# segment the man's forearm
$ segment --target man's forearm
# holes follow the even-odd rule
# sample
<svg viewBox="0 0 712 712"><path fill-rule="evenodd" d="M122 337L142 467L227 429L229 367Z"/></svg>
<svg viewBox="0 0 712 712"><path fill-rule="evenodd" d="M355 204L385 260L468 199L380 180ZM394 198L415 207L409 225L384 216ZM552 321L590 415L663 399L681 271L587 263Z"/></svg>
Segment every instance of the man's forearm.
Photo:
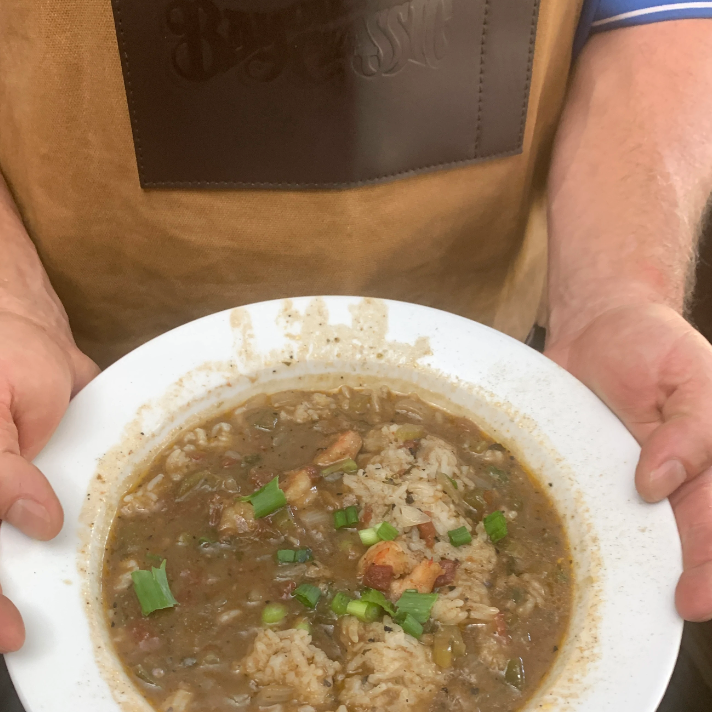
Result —
<svg viewBox="0 0 712 712"><path fill-rule="evenodd" d="M64 335L71 340L66 314L50 283L36 250L25 229L17 209L0 173L0 311L11 312Z"/></svg>
<svg viewBox="0 0 712 712"><path fill-rule="evenodd" d="M682 311L702 215L712 187L712 21L688 20L621 29L596 36L589 42L578 62L555 146L549 185L549 323L550 341L566 341L601 313L615 307L649 302L662 303Z"/></svg>

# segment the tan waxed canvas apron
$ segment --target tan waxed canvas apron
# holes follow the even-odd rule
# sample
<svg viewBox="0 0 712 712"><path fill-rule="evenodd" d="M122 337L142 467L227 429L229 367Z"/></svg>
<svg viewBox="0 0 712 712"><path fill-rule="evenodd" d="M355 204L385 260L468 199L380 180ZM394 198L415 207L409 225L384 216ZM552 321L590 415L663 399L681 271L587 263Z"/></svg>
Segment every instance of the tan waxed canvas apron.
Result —
<svg viewBox="0 0 712 712"><path fill-rule="evenodd" d="M570 70L572 40L580 11L579 0L139 0L104 0L1 0L0 5L0 165L51 280L66 308L79 345L103 366L159 333L201 315L244 303L292 295L359 294L417 302L469 316L522 339L533 325L545 281L546 241L544 190L549 154Z"/></svg>

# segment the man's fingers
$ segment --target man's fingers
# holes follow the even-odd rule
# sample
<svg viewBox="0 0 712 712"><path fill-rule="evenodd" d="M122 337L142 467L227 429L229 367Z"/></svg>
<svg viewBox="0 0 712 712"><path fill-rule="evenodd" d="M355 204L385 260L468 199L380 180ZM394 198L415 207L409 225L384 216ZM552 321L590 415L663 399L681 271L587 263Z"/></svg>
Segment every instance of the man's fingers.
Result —
<svg viewBox="0 0 712 712"><path fill-rule="evenodd" d="M670 397L663 410L664 421L656 428L643 443L640 459L636 471L636 485L642 497L649 501L659 501L670 495L683 483L694 478L712 466L712 393L712 384L701 382L693 388L681 389Z"/></svg>
<svg viewBox="0 0 712 712"><path fill-rule="evenodd" d="M696 621L709 620L712 616L712 469L708 469L694 480L683 485L670 498L675 515L682 545L684 571L679 581L676 593L676 605L681 616L688 620Z"/></svg>
<svg viewBox="0 0 712 712"><path fill-rule="evenodd" d="M681 617L692 622L702 622L712 619L712 562L707 562L697 567L684 571L680 578L676 591L675 598L676 607Z"/></svg>
<svg viewBox="0 0 712 712"><path fill-rule="evenodd" d="M0 452L0 519L14 526L30 537L46 541L57 535L63 525L63 511L58 499L45 476L34 466L17 453L7 450Z"/></svg>
<svg viewBox="0 0 712 712"><path fill-rule="evenodd" d="M21 455L19 446L17 429L8 409L0 407L0 519L13 525L27 535L40 540L52 539L60 530L63 522L63 513L60 503L49 482L39 469Z"/></svg>
<svg viewBox="0 0 712 712"><path fill-rule="evenodd" d="M0 593L0 654L19 650L24 642L25 636L25 628L20 613L14 604L6 597Z"/></svg>

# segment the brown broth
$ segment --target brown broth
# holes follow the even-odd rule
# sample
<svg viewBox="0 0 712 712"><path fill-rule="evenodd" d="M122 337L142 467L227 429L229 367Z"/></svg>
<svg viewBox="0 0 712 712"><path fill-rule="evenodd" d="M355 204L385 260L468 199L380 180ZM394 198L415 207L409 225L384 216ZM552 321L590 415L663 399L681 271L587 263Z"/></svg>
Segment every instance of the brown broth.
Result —
<svg viewBox="0 0 712 712"><path fill-rule="evenodd" d="M500 712L517 710L536 689L552 664L568 622L571 592L571 560L562 523L543 488L503 446L494 442L469 420L452 416L417 399L392 393L345 389L323 395L335 403L300 422L280 417L281 412L306 418L299 405L313 393L288 392L251 401L244 407L214 416L164 450L141 476L114 520L105 555L103 585L107 619L118 656L144 696L159 710L173 701L173 712L259 710L259 686L240 670L240 662L251 650L266 604L277 602L286 608L286 617L274 630L292 629L297 623L309 623L313 644L339 663L351 655L329 601L337 590L354 596L364 587L356 565L366 551L355 528L334 530L333 512L354 500L339 474L315 477L308 506L293 504L251 524L252 530L240 533L226 526L226 512L239 496L250 494L276 476L284 490L290 471L309 465L346 430L365 437L387 423L412 424L453 446L460 463L468 468L467 484L461 480L457 495L471 504L460 504L474 527L483 516L495 510L509 512L508 535L494 546L497 562L482 580L491 605L501 610L494 620L469 619L458 625L467 651L444 670L436 692L407 707L418 712L457 710ZM129 570L156 567L165 559L167 576L178 605L143 616ZM291 596L295 586L305 582L322 586L325 592L313 611ZM305 564L277 564L276 550L310 548L314 560ZM317 712L337 710L343 681L338 674L330 685L328 702L311 705ZM503 661L522 661L525 674L519 690L513 683L514 662L505 674ZM430 619L419 644L429 649L441 624ZM355 459L362 469L375 459L364 446ZM281 710L296 711L304 702L296 697L281 703ZM412 455L425 441L419 438L402 444ZM189 703L174 694L182 688L191 694ZM348 712L382 707L347 706ZM442 596L455 585L436 588ZM361 520L369 518L362 505Z"/></svg>

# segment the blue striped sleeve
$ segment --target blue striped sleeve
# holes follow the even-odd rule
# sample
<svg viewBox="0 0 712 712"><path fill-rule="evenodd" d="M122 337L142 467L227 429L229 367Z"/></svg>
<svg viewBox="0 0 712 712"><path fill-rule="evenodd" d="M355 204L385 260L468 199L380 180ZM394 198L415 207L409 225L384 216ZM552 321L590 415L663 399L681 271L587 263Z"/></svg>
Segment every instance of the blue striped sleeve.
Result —
<svg viewBox="0 0 712 712"><path fill-rule="evenodd" d="M712 1L708 0L703 1L669 0L665 2L658 0L585 0L573 50L577 54L591 34L621 27L651 23L668 20L699 18L712 18Z"/></svg>

